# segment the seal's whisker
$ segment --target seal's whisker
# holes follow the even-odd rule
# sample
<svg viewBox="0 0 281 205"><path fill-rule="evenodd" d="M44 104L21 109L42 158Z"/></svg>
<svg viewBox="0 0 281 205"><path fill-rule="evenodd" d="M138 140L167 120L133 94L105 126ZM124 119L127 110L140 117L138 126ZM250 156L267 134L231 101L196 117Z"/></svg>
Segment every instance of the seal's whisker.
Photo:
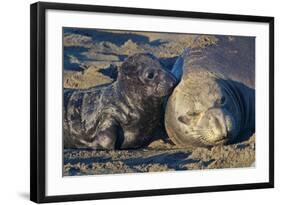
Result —
<svg viewBox="0 0 281 205"><path fill-rule="evenodd" d="M202 131L204 132L213 131L211 129L197 129L192 131L200 131L198 132Z"/></svg>

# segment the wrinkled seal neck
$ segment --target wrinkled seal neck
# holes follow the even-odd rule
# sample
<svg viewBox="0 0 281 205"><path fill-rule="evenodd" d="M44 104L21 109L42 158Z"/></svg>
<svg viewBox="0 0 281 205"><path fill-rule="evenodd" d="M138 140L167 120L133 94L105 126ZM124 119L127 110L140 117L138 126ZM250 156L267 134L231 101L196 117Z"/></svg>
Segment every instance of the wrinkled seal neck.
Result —
<svg viewBox="0 0 281 205"><path fill-rule="evenodd" d="M252 89L245 85L239 82L234 81L229 79L221 79L221 76L219 79L223 86L226 92L230 95L233 100L233 102L237 107L240 114L239 121L238 120L240 127L240 132L243 132L244 130L248 130L254 127L255 111L255 104L254 102L255 98L253 89Z"/></svg>
<svg viewBox="0 0 281 205"><path fill-rule="evenodd" d="M251 130L255 128L255 94L254 90L243 84L238 82L232 81L228 84L231 84L237 97L238 103L241 108L241 130L242 132L245 130Z"/></svg>

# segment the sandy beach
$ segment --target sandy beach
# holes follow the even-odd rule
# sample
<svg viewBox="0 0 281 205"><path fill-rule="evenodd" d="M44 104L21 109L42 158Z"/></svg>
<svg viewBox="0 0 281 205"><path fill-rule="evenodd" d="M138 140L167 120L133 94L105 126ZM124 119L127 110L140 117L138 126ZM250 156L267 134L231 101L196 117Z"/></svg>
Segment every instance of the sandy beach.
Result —
<svg viewBox="0 0 281 205"><path fill-rule="evenodd" d="M170 70L179 55L187 48L195 46L195 43L202 47L214 44L216 43L216 36L202 35L195 41L198 35L156 33L140 32L115 31L84 29L64 28L64 88L84 89L114 82L118 74L118 68L127 57L135 53L144 52L149 52L156 56L165 67ZM64 176L100 174L132 173L137 172L151 172L183 170L211 169L226 168L238 168L255 166L255 133L248 139L233 144L208 148L184 148L175 146L169 139L166 133L163 125L160 125L159 131L147 147L136 150L120 150L100 151L81 149L65 149L63 154L64 158Z"/></svg>

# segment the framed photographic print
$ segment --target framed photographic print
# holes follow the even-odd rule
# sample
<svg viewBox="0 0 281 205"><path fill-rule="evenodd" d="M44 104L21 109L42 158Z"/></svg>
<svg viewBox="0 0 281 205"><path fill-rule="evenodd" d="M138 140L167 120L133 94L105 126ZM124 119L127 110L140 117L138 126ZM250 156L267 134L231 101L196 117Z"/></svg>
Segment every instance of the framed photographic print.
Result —
<svg viewBox="0 0 281 205"><path fill-rule="evenodd" d="M31 5L31 149L30 198L34 203L146 196L266 188L274 188L274 17L269 17L133 8L39 2Z"/></svg>

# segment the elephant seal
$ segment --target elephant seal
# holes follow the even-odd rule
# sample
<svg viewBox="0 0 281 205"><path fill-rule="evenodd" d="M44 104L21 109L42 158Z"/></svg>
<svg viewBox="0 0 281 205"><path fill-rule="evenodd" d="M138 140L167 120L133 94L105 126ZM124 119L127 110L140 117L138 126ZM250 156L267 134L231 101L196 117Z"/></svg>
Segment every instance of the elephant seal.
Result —
<svg viewBox="0 0 281 205"><path fill-rule="evenodd" d="M221 144L233 143L248 138L255 130L255 37L216 36L217 41L214 45L198 46L185 50L183 54L178 58L172 70L179 83L168 100L165 113L165 128L170 139L177 145L183 147L209 147Z"/></svg>
<svg viewBox="0 0 281 205"><path fill-rule="evenodd" d="M152 133L159 124L161 113L161 104L164 98L172 92L173 88L176 84L176 80L170 72L164 69L156 58L150 54L144 54L140 53L127 58L120 67L117 80L111 84L91 88L84 90L64 90L64 147L69 148L115 149L136 148L142 146L149 141Z"/></svg>

